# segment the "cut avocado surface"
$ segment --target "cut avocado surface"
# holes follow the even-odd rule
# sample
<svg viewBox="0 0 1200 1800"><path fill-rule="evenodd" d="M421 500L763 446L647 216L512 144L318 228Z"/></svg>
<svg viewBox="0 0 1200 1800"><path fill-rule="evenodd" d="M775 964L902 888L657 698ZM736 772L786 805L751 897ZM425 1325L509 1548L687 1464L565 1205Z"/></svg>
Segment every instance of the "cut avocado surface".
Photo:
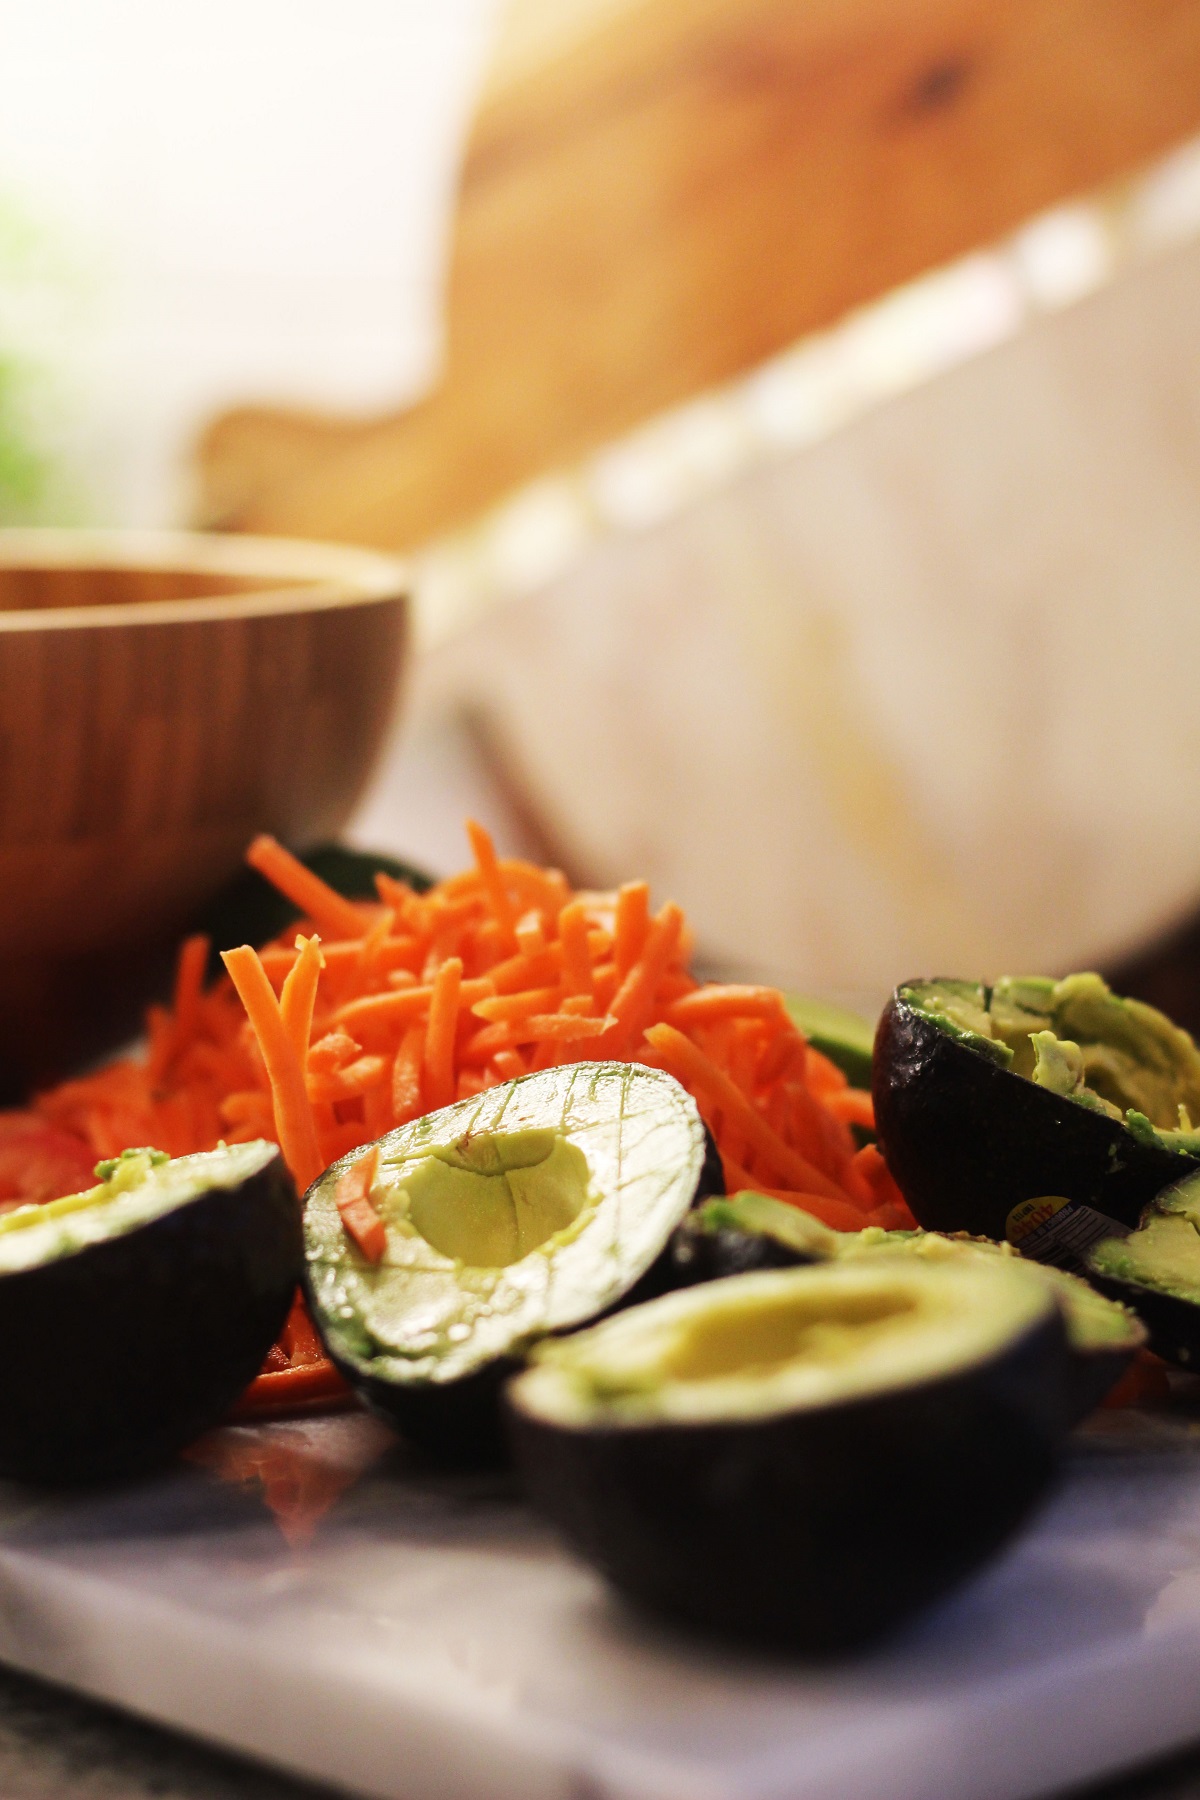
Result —
<svg viewBox="0 0 1200 1800"><path fill-rule="evenodd" d="M1200 1369L1200 1175L1191 1175L1156 1197L1143 1213L1138 1229L1126 1235L1111 1238L1094 1246L1088 1254L1088 1274L1108 1293L1123 1300L1139 1314L1150 1332L1151 1347L1161 1355L1187 1368Z"/></svg>
<svg viewBox="0 0 1200 1800"><path fill-rule="evenodd" d="M1145 1328L1129 1306L1100 1294L1084 1279L1057 1268L1019 1257L1012 1245L988 1239L920 1231L889 1231L873 1226L858 1232L835 1232L799 1208L763 1195L748 1192L705 1202L684 1220L672 1240L672 1261L680 1284L710 1280L761 1268L792 1266L899 1252L927 1263L958 1262L975 1254L1006 1259L1030 1278L1048 1286L1062 1309L1071 1355L1071 1378L1067 1389L1068 1423L1076 1423L1097 1406L1126 1369L1134 1353L1148 1341Z"/></svg>
<svg viewBox="0 0 1200 1800"><path fill-rule="evenodd" d="M507 1396L518 1463L532 1495L577 1546L633 1598L711 1627L810 1650L848 1646L888 1628L964 1576L1012 1530L1048 1482L1061 1426L1067 1355L1060 1313L1049 1291L1000 1258L925 1265L911 1258L881 1255L857 1261L736 1276L676 1292L564 1340L541 1344Z"/></svg>
<svg viewBox="0 0 1200 1800"><path fill-rule="evenodd" d="M102 1180L90 1191L0 1215L0 1350L9 1373L0 1398L0 1474L27 1480L79 1482L127 1475L160 1463L220 1418L258 1371L286 1316L301 1270L299 1201L276 1145L260 1141L171 1160L157 1152L137 1149L98 1167Z"/></svg>
<svg viewBox="0 0 1200 1800"><path fill-rule="evenodd" d="M950 1033L1048 1091L1125 1122L1132 1111L1138 1121L1164 1135L1170 1146L1200 1152L1200 1134L1192 1131L1192 1114L1200 1121L1200 1055L1190 1035L1149 1004L1115 995L1097 973L1080 973L1056 981L1046 977L1004 978L991 987L960 982L916 983L902 990L911 1004Z"/></svg>
<svg viewBox="0 0 1200 1800"><path fill-rule="evenodd" d="M685 1217L672 1238L670 1253L672 1284L681 1286L767 1268L783 1268L827 1259L835 1254L838 1235L802 1209L750 1190L729 1197L708 1200Z"/></svg>
<svg viewBox="0 0 1200 1800"><path fill-rule="evenodd" d="M993 985L940 979L903 984L886 1007L877 1032L873 1091L877 1127L888 1165L919 1222L930 1229L1014 1239L1028 1255L1078 1268L1089 1245L1121 1226L1131 1226L1152 1195L1200 1163L1200 1138L1191 1130L1193 1109L1200 1109L1200 1057L1191 1038L1156 1009L1113 995L1097 974L1079 974L1057 981L1041 977L1007 978ZM1030 1206L1050 1195L1049 1207Z"/></svg>
<svg viewBox="0 0 1200 1800"><path fill-rule="evenodd" d="M535 1073L414 1121L381 1139L372 1202L386 1224L387 1250L379 1264L368 1263L344 1231L334 1196L343 1164L336 1164L310 1190L305 1206L306 1283L314 1318L333 1359L369 1404L413 1437L449 1455L480 1461L496 1455L500 1444L496 1397L500 1382L535 1339L591 1320L626 1298L659 1259L669 1237L707 1181L705 1131L694 1103L672 1076L637 1064L580 1063Z"/></svg>

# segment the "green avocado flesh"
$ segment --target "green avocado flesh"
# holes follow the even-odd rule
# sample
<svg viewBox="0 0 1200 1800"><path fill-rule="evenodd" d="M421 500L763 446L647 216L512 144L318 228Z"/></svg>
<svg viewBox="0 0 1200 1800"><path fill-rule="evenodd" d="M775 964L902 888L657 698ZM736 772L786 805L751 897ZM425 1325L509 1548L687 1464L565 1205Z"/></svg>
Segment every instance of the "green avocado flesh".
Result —
<svg viewBox="0 0 1200 1800"><path fill-rule="evenodd" d="M858 1234L836 1234L840 1240L837 1254L844 1256L871 1254L884 1249L918 1257L928 1263L953 1262L965 1256L1003 1257L1026 1278L1040 1283L1055 1297L1062 1310L1071 1348L1085 1351L1139 1344L1145 1339L1133 1314L1124 1306L1097 1293L1085 1280L1064 1270L1022 1258L1012 1245L985 1239L955 1238L928 1232L885 1232L878 1228L869 1228Z"/></svg>
<svg viewBox="0 0 1200 1800"><path fill-rule="evenodd" d="M954 1263L978 1255L1003 1258L1024 1275L1049 1289L1061 1305L1070 1345L1079 1352L1139 1345L1145 1338L1135 1317L1126 1307L1097 1293L1085 1280L1066 1271L1022 1258L1012 1244L965 1236L955 1237L928 1231L890 1231L870 1226L859 1232L837 1232L789 1203L748 1191L723 1199L711 1199L696 1210L699 1226L708 1232L733 1231L765 1236L812 1263L896 1253L916 1257L926 1264ZM1196 1252L1200 1259L1200 1236L1195 1236Z"/></svg>
<svg viewBox="0 0 1200 1800"><path fill-rule="evenodd" d="M1200 1305L1200 1178L1192 1176L1161 1193L1144 1212L1138 1229L1126 1236L1104 1240L1089 1252L1088 1265L1098 1275L1149 1289Z"/></svg>
<svg viewBox="0 0 1200 1800"><path fill-rule="evenodd" d="M750 1190L743 1190L732 1196L706 1201L697 1211L697 1222L703 1230L714 1233L724 1230L732 1230L770 1237L784 1247L813 1260L822 1260L837 1254L838 1238L856 1235L835 1232L798 1207Z"/></svg>
<svg viewBox="0 0 1200 1800"><path fill-rule="evenodd" d="M393 1167L382 1200L385 1217L398 1233L422 1239L434 1252L466 1266L495 1269L513 1265L553 1240L561 1242L594 1200L587 1160L580 1149L551 1128L509 1132L481 1132Z"/></svg>
<svg viewBox="0 0 1200 1800"><path fill-rule="evenodd" d="M1200 1120L1200 1055L1190 1035L1149 1004L1115 996L1098 974L1081 972L1057 981L1047 977L1002 978L993 985L946 980L909 985L900 991L909 1004L940 1028L1045 1089L1128 1125L1136 1134L1200 1155L1200 1133L1192 1125Z"/></svg>
<svg viewBox="0 0 1200 1800"><path fill-rule="evenodd" d="M24 1270L70 1255L102 1241L128 1233L216 1188L234 1187L258 1172L276 1151L263 1140L172 1159L149 1147L124 1151L119 1157L96 1165L101 1181L93 1188L41 1204L21 1206L0 1215L0 1274Z"/></svg>
<svg viewBox="0 0 1200 1800"><path fill-rule="evenodd" d="M383 1137L371 1200L386 1226L387 1246L381 1262L368 1263L343 1228L334 1193L344 1164L334 1166L310 1191L305 1210L307 1281L319 1328L333 1355L350 1371L402 1386L454 1383L522 1348L535 1337L592 1319L621 1298L657 1257L696 1193L705 1154L704 1128L692 1099L669 1075L637 1065L597 1062L546 1069L414 1121Z"/></svg>
<svg viewBox="0 0 1200 1800"><path fill-rule="evenodd" d="M1050 1292L999 1261L961 1262L952 1268L881 1256L868 1261L741 1275L684 1290L630 1311L568 1339L538 1346L531 1369L515 1384L514 1399L533 1413L566 1426L637 1425L740 1419L833 1406L871 1394L909 1388L982 1364L1056 1310Z"/></svg>
<svg viewBox="0 0 1200 1800"><path fill-rule="evenodd" d="M1200 1235L1189 1220L1179 1215L1155 1215L1126 1238L1105 1240L1091 1252L1089 1262L1098 1274L1153 1289L1200 1305Z"/></svg>

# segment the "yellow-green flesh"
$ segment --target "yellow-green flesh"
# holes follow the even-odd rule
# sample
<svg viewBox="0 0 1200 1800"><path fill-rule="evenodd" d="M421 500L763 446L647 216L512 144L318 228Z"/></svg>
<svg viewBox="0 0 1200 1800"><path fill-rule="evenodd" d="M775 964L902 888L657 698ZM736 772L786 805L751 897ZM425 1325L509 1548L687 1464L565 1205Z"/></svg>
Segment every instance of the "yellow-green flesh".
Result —
<svg viewBox="0 0 1200 1800"><path fill-rule="evenodd" d="M630 1311L571 1338L538 1346L534 1367L520 1378L519 1394L531 1410L564 1424L690 1422L746 1418L832 1405L864 1395L918 1385L980 1364L1057 1311L1049 1290L997 1259L924 1266L906 1257L879 1254L868 1261L738 1276L692 1288Z"/></svg>
<svg viewBox="0 0 1200 1800"><path fill-rule="evenodd" d="M1193 1221L1182 1213L1156 1213L1150 1215L1137 1231L1124 1238L1106 1240L1092 1252L1091 1263L1098 1273L1126 1281L1200 1304L1200 1236Z"/></svg>
<svg viewBox="0 0 1200 1800"><path fill-rule="evenodd" d="M953 982L920 983L904 991L917 1008L957 1035L984 1041L1013 1072L1118 1120L1133 1111L1162 1132L1191 1134L1200 1123L1200 1055L1191 1037L1157 1009L1137 1000L1116 996L1097 973L1078 973L1057 981L1044 977L1002 978L989 991L980 984Z"/></svg>
<svg viewBox="0 0 1200 1800"><path fill-rule="evenodd" d="M440 1147L393 1170L379 1201L384 1219L399 1232L420 1237L434 1250L462 1264L482 1268L500 1268L513 1264L573 1227L593 1199L586 1159L578 1147L550 1128L506 1133L481 1132L457 1145Z"/></svg>
<svg viewBox="0 0 1200 1800"><path fill-rule="evenodd" d="M953 1263L968 1257L1001 1258L1028 1279L1039 1283L1053 1295L1062 1308L1069 1341L1074 1349L1084 1351L1124 1344L1140 1336L1136 1321L1126 1308L1096 1292L1086 1281L1068 1272L1021 1257L1013 1245L985 1240L958 1240L934 1232L888 1233L878 1228L868 1228L860 1233L839 1233L838 1256L846 1257L872 1255L884 1250L917 1257L926 1263Z"/></svg>

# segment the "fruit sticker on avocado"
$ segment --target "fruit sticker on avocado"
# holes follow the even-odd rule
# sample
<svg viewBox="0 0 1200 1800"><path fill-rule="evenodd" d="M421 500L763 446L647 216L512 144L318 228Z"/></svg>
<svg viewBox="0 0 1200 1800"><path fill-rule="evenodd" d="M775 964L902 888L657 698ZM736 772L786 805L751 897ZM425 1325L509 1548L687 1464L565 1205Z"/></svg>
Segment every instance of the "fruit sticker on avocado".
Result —
<svg viewBox="0 0 1200 1800"><path fill-rule="evenodd" d="M1086 1204L1060 1195L1042 1195L1022 1201L1009 1212L1006 1223L1006 1238L1025 1255L1037 1261L1076 1272L1083 1272L1087 1252L1101 1240L1126 1235L1129 1228Z"/></svg>

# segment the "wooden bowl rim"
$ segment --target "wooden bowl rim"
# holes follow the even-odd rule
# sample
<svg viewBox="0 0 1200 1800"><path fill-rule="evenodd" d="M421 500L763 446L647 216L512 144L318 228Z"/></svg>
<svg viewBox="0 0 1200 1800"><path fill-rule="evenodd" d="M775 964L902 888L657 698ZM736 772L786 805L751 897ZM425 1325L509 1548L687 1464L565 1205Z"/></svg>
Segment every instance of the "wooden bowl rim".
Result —
<svg viewBox="0 0 1200 1800"><path fill-rule="evenodd" d="M407 599L412 585L408 568L402 560L355 547L307 540L182 531L0 527L0 568L122 568L278 581L279 585L233 594L75 606L0 610L0 635L34 631L168 625L333 610Z"/></svg>

